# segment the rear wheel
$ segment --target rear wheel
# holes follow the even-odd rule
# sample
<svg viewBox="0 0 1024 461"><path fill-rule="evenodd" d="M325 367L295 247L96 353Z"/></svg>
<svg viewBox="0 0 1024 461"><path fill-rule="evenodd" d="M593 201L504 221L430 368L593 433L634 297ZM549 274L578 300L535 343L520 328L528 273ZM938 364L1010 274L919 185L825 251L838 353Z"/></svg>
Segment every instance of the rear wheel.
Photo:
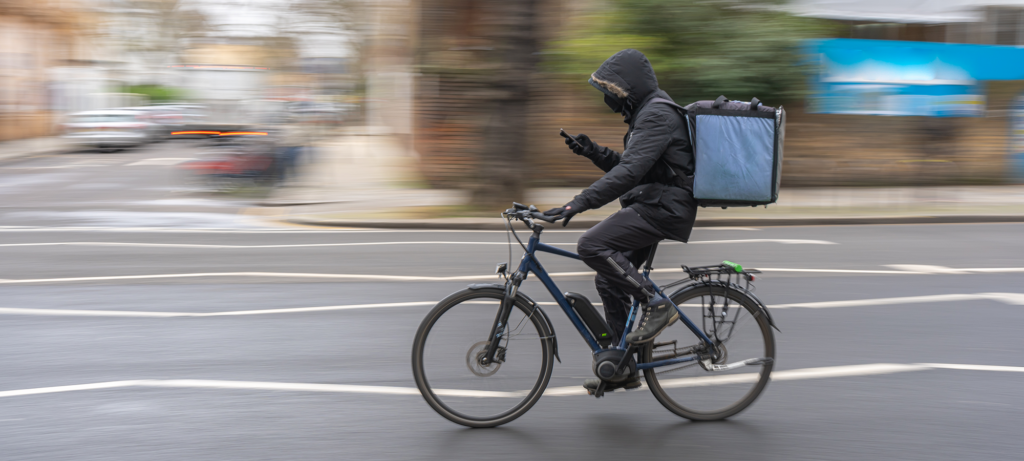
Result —
<svg viewBox="0 0 1024 461"><path fill-rule="evenodd" d="M653 394L667 409L680 416L697 421L720 420L735 415L753 403L767 385L774 362L775 344L770 322L754 300L737 290L718 285L698 285L682 289L671 297L685 315L715 343L717 350L700 352L704 365L697 361L665 366L644 371L647 383ZM692 354L694 348L700 349L701 342L681 319L668 328L639 353L640 362L646 363ZM706 367L728 365L736 366L725 370L709 371Z"/></svg>
<svg viewBox="0 0 1024 461"><path fill-rule="evenodd" d="M553 339L542 314L522 299L517 299L508 320L501 332L494 363L484 360L489 343L489 334L499 311L504 293L501 288L475 290L468 289L453 294L440 302L424 319L415 337L412 354L413 373L417 386L427 403L442 416L458 424L473 427L493 427L512 421L526 412L539 400L551 376L553 365Z"/></svg>

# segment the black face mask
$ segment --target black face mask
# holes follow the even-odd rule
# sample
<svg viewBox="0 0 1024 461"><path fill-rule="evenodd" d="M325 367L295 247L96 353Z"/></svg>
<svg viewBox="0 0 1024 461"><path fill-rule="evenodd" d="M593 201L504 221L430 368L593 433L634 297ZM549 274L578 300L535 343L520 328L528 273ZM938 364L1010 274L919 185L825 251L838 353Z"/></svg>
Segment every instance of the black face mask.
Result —
<svg viewBox="0 0 1024 461"><path fill-rule="evenodd" d="M622 112L624 104L624 100L621 98L617 98L606 94L604 97L604 102L610 107L613 112L620 113Z"/></svg>

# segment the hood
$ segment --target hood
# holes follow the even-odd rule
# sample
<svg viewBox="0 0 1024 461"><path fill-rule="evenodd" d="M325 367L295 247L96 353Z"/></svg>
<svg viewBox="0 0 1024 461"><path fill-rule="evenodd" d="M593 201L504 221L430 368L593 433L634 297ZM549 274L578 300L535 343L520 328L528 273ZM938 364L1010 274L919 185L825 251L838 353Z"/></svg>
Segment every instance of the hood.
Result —
<svg viewBox="0 0 1024 461"><path fill-rule="evenodd" d="M609 96L621 99L627 106L638 107L650 95L658 90L658 82L652 67L645 55L636 49L627 49L617 53L605 61L591 76L590 83Z"/></svg>

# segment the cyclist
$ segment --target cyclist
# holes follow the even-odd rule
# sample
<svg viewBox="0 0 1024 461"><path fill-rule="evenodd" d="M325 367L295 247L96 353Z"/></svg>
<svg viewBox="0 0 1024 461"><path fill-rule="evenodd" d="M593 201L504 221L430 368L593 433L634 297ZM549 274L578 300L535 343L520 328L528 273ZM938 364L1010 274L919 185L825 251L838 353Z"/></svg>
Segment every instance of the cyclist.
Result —
<svg viewBox="0 0 1024 461"><path fill-rule="evenodd" d="M670 105L651 101L656 98L672 101L667 93L659 89L657 79L649 60L638 50L626 49L610 57L592 75L588 82L604 94L604 102L615 112L621 114L628 127L624 140L625 150L621 153L596 144L584 133L565 140L573 152L589 159L606 174L565 205L549 210L544 214L563 217L563 227L575 214L601 207L618 197L623 208L583 234L578 242L578 252L584 262L597 272L596 286L604 305L607 321L615 335L624 330L632 297L641 303L643 314L637 329L626 336L626 342L636 345L649 342L680 317L667 299L654 293L652 284L641 276L637 268L646 260L652 245L664 239L687 241L693 228L697 205L692 193L694 158L692 147L682 116ZM622 383L607 385L607 389L640 387L640 377L635 373ZM600 379L589 379L583 386L595 390L600 383Z"/></svg>

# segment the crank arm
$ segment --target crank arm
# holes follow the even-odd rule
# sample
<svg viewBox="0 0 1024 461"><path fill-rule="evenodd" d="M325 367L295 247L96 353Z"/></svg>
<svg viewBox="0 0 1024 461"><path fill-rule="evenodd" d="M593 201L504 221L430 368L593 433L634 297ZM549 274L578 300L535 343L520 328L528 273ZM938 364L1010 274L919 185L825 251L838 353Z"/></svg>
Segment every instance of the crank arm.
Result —
<svg viewBox="0 0 1024 461"><path fill-rule="evenodd" d="M722 365L713 364L705 367L709 371L725 371L740 368L746 366L754 366L768 364L773 362L773 358L753 358L736 362L728 364Z"/></svg>

